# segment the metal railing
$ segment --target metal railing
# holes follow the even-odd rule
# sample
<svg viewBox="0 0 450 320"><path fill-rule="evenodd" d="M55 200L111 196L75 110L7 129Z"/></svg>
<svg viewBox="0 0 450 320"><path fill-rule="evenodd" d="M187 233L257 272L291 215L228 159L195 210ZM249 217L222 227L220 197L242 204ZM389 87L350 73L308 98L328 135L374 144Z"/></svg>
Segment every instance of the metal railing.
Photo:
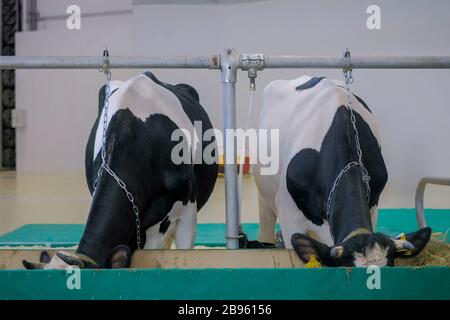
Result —
<svg viewBox="0 0 450 320"><path fill-rule="evenodd" d="M110 56L110 68L132 69L137 68L167 68L174 69L178 68L195 69L220 69L220 57L228 59L230 54L221 55L180 57L130 57ZM104 57L98 56L0 56L0 69L93 69L102 67ZM352 56L351 63L351 68L368 69L450 69L450 56L407 56L403 57L395 56ZM233 63L237 68L244 69L248 64L245 60L259 57L261 66L266 69L285 68L324 68L341 69L347 66L347 62L344 58L336 57L280 56L265 56L261 54L242 54ZM235 50L231 51L236 55Z"/></svg>
<svg viewBox="0 0 450 320"><path fill-rule="evenodd" d="M424 211L424 196L426 185L429 184L445 186L450 186L450 178L434 177L423 177L419 182L416 189L415 199L416 219L421 229L427 226Z"/></svg>
<svg viewBox="0 0 450 320"><path fill-rule="evenodd" d="M110 57L110 68L117 68L130 69L134 68L193 69L213 69L220 70L222 74L224 129L236 129L236 83L238 70L247 71L254 81L257 72L266 68L328 68L341 69L345 68L384 69L450 69L450 56L352 56L351 65L342 57L271 56L265 56L261 54L240 54L232 49L226 49L220 54L209 56L179 57ZM0 69L98 69L102 67L104 61L102 56L46 57L0 56ZM238 182L236 165L225 163L225 198L227 233L227 248L238 248L239 230ZM236 153L236 141L225 141L225 160L228 152ZM426 224L422 213L418 217L419 224ZM422 193L422 209L423 207L423 191Z"/></svg>

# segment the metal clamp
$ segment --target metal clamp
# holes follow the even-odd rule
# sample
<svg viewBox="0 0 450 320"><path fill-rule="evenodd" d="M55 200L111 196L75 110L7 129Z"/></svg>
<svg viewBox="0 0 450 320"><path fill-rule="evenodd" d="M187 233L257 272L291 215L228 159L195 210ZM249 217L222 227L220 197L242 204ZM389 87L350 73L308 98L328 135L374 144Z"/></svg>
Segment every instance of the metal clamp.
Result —
<svg viewBox="0 0 450 320"><path fill-rule="evenodd" d="M221 67L222 81L224 83L235 83L237 79L237 70L239 66L239 57L237 53L234 49L229 48L229 49L224 50L226 51L221 55L220 60Z"/></svg>
<svg viewBox="0 0 450 320"><path fill-rule="evenodd" d="M263 70L264 66L265 59L263 54L241 54L240 59L240 66L242 70L247 70L251 68L255 68L257 70Z"/></svg>
<svg viewBox="0 0 450 320"><path fill-rule="evenodd" d="M257 71L259 70L263 70L264 68L264 63L265 59L263 54L241 54L240 59L240 65L241 69L245 71L246 69L248 72L248 76L250 80L250 90L255 91L256 89L256 83Z"/></svg>
<svg viewBox="0 0 450 320"><path fill-rule="evenodd" d="M350 50L347 47L346 50L344 53L345 64L343 68L344 78L345 76L347 82L351 84L353 83L352 69L351 56Z"/></svg>
<svg viewBox="0 0 450 320"><path fill-rule="evenodd" d="M103 64L99 71L105 73L103 74L108 74L110 71L110 58L108 48L105 48L104 52L103 50Z"/></svg>

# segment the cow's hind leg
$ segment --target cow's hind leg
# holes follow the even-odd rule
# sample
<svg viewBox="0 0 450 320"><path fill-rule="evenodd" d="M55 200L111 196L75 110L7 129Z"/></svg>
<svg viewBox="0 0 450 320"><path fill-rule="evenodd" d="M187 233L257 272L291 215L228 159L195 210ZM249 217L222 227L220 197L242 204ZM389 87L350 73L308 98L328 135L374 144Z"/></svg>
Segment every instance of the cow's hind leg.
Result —
<svg viewBox="0 0 450 320"><path fill-rule="evenodd" d="M259 236L258 238L259 242L270 243L275 244L275 226L277 217L274 212L266 203L261 194L260 193L258 198L259 206L259 218L260 222L259 229Z"/></svg>
<svg viewBox="0 0 450 320"><path fill-rule="evenodd" d="M285 247L288 249L292 249L291 238L293 234L298 233L306 234L306 225L307 223L303 214L295 205L290 197L289 193L285 192L280 192L276 198L276 207L278 218L280 223L281 231L284 242Z"/></svg>
<svg viewBox="0 0 450 320"><path fill-rule="evenodd" d="M196 234L197 218L197 206L195 202L188 202L183 208L179 218L177 219L175 229L175 243L177 249L191 249L194 244Z"/></svg>
<svg viewBox="0 0 450 320"><path fill-rule="evenodd" d="M275 236L274 232L276 217L273 212L269 207L267 207L263 199L259 193L259 213L260 217L259 234L259 240L249 240L247 236L242 229L239 233L239 248L275 248Z"/></svg>
<svg viewBox="0 0 450 320"><path fill-rule="evenodd" d="M170 249L173 240L175 229L175 222L168 222L169 224L166 230L161 230L161 225L159 224L153 226L146 230L146 240L144 248L147 249Z"/></svg>
<svg viewBox="0 0 450 320"><path fill-rule="evenodd" d="M145 249L166 249L170 248L175 234L176 222L180 213L181 201L176 201L174 202L168 198L164 197L159 197L154 200L150 211L146 216L159 217L164 217L160 221L146 230L146 236Z"/></svg>

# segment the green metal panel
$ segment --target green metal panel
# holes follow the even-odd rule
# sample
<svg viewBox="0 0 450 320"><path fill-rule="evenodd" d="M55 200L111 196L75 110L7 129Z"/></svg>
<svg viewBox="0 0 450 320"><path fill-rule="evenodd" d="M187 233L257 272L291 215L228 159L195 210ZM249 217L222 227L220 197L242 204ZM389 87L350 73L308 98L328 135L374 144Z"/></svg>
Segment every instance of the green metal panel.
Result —
<svg viewBox="0 0 450 320"><path fill-rule="evenodd" d="M80 239L85 226L81 224L29 224L21 227L7 234L0 236L0 246L36 246L34 245L54 247L76 246ZM402 232L409 232L418 229L414 209L380 209L378 220L378 231L392 235L396 235ZM199 224L197 230L196 245L211 246L209 247L225 246L225 234L226 228L225 224ZM426 209L426 216L428 224L432 227L434 232L446 232L450 225L450 210L446 209ZM257 239L258 235L258 223L246 223L242 226L250 239Z"/></svg>
<svg viewBox="0 0 450 320"><path fill-rule="evenodd" d="M26 224L10 232L0 236L0 246L37 246L60 247L68 247L77 245L80 239L84 229L84 224Z"/></svg>
<svg viewBox="0 0 450 320"><path fill-rule="evenodd" d="M24 270L0 271L0 299L207 299L356 299L443 299L450 300L450 267L434 267L420 268L400 267L392 268L381 268L381 289L368 289L367 282L370 275L365 268L273 269L140 269L108 270L81 270L80 282L81 290L69 290L66 283L71 275L62 270L40 270L28 271Z"/></svg>

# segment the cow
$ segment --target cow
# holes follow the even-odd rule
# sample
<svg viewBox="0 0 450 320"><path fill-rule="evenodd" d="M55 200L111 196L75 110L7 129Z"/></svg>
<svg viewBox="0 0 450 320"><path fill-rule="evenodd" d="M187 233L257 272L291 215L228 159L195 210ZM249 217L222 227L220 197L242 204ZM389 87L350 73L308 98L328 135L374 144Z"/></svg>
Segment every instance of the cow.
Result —
<svg viewBox="0 0 450 320"><path fill-rule="evenodd" d="M181 142L172 136L177 129L186 130L198 138L193 141L187 138L189 157L193 158L209 146L215 154L215 137L211 136L210 143L200 138L206 130L212 129L211 121L200 103L197 91L188 84L171 85L158 80L151 72L145 72L126 81L110 81L108 117L105 139L106 163L123 182L132 196L139 211L141 241L146 249L170 248L173 239L177 248L192 248L196 233L197 213L205 204L213 191L218 173L218 162L206 163L201 156L200 161L178 163L173 161L172 150ZM75 254L60 252L39 264L23 261L25 268L66 268L69 264L89 268L121 268L129 266L131 254L137 249L137 225L134 211L126 194L115 179L104 170L98 175L102 162L101 150L103 145L104 105L106 91L104 86L100 89L98 115L90 133L85 152L85 169L88 188L93 197L85 229ZM194 126L194 122L199 122L201 126Z"/></svg>
<svg viewBox="0 0 450 320"><path fill-rule="evenodd" d="M262 163L256 163L252 169L259 194L260 225L259 242L275 243L274 225L278 217L286 248L293 248L301 260L306 263L314 257L321 264L327 266L392 266L397 257L410 257L418 254L430 240L431 228L425 228L407 234L401 239L395 239L381 233L375 233L379 197L388 179L388 173L382 156L377 125L370 109L362 99L355 95L350 96L352 108L355 116L362 154L362 162L369 175L370 199L366 195L366 186L363 181L362 166L355 165L343 173L335 188L330 203L328 198L338 175L351 161L358 161L354 129L352 124L346 88L342 83L322 77L303 76L293 80L274 80L265 87L259 122L259 129L279 130L279 169L275 175L261 175Z"/></svg>

